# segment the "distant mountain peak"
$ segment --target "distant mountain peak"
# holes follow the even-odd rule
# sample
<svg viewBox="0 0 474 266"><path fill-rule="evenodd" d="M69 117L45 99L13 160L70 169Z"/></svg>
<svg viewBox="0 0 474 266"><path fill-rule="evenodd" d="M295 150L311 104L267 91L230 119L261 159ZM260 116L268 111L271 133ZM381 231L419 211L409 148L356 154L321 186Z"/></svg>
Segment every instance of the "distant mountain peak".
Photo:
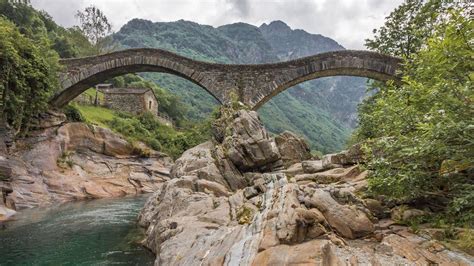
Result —
<svg viewBox="0 0 474 266"><path fill-rule="evenodd" d="M263 23L260 27L260 28L264 28L268 30L279 31L291 31L292 29L284 22L280 20L276 20L271 22L270 23L270 24Z"/></svg>

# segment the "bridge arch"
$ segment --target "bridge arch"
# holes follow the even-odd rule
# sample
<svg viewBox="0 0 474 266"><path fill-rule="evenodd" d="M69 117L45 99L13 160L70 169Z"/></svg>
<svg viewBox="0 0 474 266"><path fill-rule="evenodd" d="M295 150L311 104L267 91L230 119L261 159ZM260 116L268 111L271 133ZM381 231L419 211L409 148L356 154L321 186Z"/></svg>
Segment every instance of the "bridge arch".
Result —
<svg viewBox="0 0 474 266"><path fill-rule="evenodd" d="M308 80L331 76L359 76L384 81L392 79L398 81L397 71L401 66L401 59L373 52L348 50L329 52L285 62L266 64L236 65L208 63L194 60L166 51L158 49L143 48L125 50L99 56L75 59L60 60L65 70L60 76L62 90L50 101L53 106L62 106L90 87L102 81L115 76L133 72L159 72L173 74L189 80L205 89L221 103L229 102L231 93L237 94L242 101L253 109L257 109L273 97L288 88Z"/></svg>
<svg viewBox="0 0 474 266"><path fill-rule="evenodd" d="M222 103L222 99L207 88L211 87L208 78L203 72L203 68L206 64L186 58L164 50L142 48L144 49L131 49L119 51L97 56L73 59L63 59L59 61L63 67L63 71L59 77L61 90L54 96L50 102L53 106L60 107L66 104L70 101L89 88L99 83L111 78L129 73L146 72L152 72L172 74L188 80L204 89L219 102Z"/></svg>
<svg viewBox="0 0 474 266"><path fill-rule="evenodd" d="M259 108L275 96L289 88L307 81L325 77L338 76L347 76L364 77L376 80L383 81L393 80L400 83L400 78L397 71L401 69L402 59L368 51L362 51L344 50L319 54L291 61L278 63L271 65L262 65L262 72L267 73L274 73L270 75L264 75L269 81L261 85L257 93L248 93L249 97L246 101L255 110Z"/></svg>

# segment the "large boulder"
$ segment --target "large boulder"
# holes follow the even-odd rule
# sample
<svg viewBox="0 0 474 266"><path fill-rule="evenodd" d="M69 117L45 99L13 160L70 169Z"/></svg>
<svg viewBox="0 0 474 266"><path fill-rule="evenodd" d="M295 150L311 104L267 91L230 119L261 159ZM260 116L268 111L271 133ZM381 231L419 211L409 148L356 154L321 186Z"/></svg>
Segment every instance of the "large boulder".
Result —
<svg viewBox="0 0 474 266"><path fill-rule="evenodd" d="M111 156L128 156L133 155L137 152L131 144L118 135L113 133L111 130L95 126L89 126L84 123L68 123L58 129L58 136L63 139L64 150L73 150L77 151L85 149Z"/></svg>
<svg viewBox="0 0 474 266"><path fill-rule="evenodd" d="M184 152L180 158L176 160L170 172L172 178L179 178L185 176L196 176L197 178L207 180L218 183L230 189L230 187L217 165L216 159L213 156L215 146L212 141L207 141ZM241 173L236 173L234 174L238 175ZM231 172L227 172L228 175Z"/></svg>
<svg viewBox="0 0 474 266"><path fill-rule="evenodd" d="M223 179L220 173L215 164L215 160L212 156L213 143L211 141L207 141L188 150L183 153L180 158L177 159L170 172L172 178L178 178L182 176L189 176L194 175L204 179L208 179L214 181L220 182L224 180Z"/></svg>
<svg viewBox="0 0 474 266"><path fill-rule="evenodd" d="M302 138L299 137L293 133L288 131L284 131L284 132L276 136L275 139L278 149L281 155L281 158L285 167L288 167L294 164L311 158L310 148L306 141Z"/></svg>
<svg viewBox="0 0 474 266"><path fill-rule="evenodd" d="M367 217L366 213L358 209L353 205L344 205L339 203L332 197L330 193L321 189L308 189L305 200L305 205L310 208L314 207L321 211L329 224L342 236L351 239L365 236L371 233L375 230L374 226L370 219Z"/></svg>
<svg viewBox="0 0 474 266"><path fill-rule="evenodd" d="M249 111L241 110L234 113L234 118L225 129L227 133L222 143L226 156L239 170L244 172L249 171L267 171L281 167L281 157L274 139L270 138L267 132L259 119L258 114L254 111Z"/></svg>

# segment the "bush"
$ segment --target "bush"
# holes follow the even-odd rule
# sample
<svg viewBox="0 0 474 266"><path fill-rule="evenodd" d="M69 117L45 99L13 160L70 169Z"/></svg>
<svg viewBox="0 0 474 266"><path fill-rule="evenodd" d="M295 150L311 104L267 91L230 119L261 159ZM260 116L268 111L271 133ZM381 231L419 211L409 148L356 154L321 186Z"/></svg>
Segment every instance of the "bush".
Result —
<svg viewBox="0 0 474 266"><path fill-rule="evenodd" d="M142 141L152 148L165 153L176 159L186 150L199 144L207 140L210 136L209 131L206 126L196 126L188 125L188 129L184 131L178 131L171 127L162 124L150 113L146 113L136 116L126 113L119 113L108 123L111 129L125 136L130 141Z"/></svg>
<svg viewBox="0 0 474 266"><path fill-rule="evenodd" d="M68 121L71 122L85 122L85 119L78 108L76 106L69 104L63 108L63 111L66 116Z"/></svg>

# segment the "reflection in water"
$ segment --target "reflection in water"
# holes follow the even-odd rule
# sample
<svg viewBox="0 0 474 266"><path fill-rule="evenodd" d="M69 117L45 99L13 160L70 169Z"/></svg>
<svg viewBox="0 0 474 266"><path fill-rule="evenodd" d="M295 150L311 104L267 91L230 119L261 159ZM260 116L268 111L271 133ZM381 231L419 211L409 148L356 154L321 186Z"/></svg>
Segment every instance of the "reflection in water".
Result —
<svg viewBox="0 0 474 266"><path fill-rule="evenodd" d="M146 196L119 199L105 199L65 204L59 207L47 209L34 209L22 211L16 216L17 220L6 223L0 231L0 265L108 265L112 264L123 265L153 265L154 255L137 244L142 232L136 227L136 216L146 200Z"/></svg>

